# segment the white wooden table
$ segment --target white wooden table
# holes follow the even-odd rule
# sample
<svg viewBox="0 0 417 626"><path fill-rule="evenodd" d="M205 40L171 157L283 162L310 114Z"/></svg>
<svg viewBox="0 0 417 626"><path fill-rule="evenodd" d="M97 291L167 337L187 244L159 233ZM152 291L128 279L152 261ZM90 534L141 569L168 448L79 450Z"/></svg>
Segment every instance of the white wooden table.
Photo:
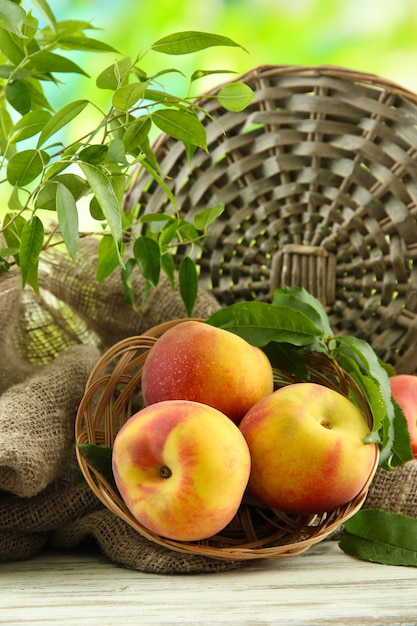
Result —
<svg viewBox="0 0 417 626"><path fill-rule="evenodd" d="M20 624L74 626L143 626L180 624L194 626L207 626L216 624L239 625L365 626L374 625L417 626L417 568L393 567L359 561L342 553L336 542L322 542L301 555L278 561L255 561L242 570L217 574L163 576L146 574L116 566L98 554L44 553L30 561L0 564L0 623L15 626Z"/></svg>

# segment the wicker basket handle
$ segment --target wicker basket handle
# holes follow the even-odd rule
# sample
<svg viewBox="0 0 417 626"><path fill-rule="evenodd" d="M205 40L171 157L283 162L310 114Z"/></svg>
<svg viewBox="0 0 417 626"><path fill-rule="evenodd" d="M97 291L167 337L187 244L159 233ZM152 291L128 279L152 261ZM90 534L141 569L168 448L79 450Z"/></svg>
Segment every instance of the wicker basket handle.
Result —
<svg viewBox="0 0 417 626"><path fill-rule="evenodd" d="M271 295L276 288L286 286L294 286L303 287L320 300L324 307L330 307L334 304L336 284L336 257L320 246L313 246L289 244L274 255L271 270Z"/></svg>

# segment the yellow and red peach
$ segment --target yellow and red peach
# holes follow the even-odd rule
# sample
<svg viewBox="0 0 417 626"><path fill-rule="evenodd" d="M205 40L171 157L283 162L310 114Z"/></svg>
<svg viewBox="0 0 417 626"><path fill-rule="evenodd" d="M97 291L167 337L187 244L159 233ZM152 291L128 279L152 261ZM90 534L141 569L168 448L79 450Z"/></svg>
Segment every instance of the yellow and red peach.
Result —
<svg viewBox="0 0 417 626"><path fill-rule="evenodd" d="M246 412L262 398L273 391L273 373L271 364L263 351L232 332L195 320L186 320L166 331L156 342L147 355L142 374L142 392L145 405L167 400L184 399L204 403L217 409L228 416L233 422L238 423Z"/></svg>
<svg viewBox="0 0 417 626"><path fill-rule="evenodd" d="M250 454L244 438L236 425L226 416L212 407L190 401L174 400L157 403L144 408L131 417L117 433L114 443L112 461L114 478L122 498L134 517L148 530L163 537L183 541L191 541L205 539L218 533L226 527L238 511L248 481L250 470Z"/></svg>
<svg viewBox="0 0 417 626"><path fill-rule="evenodd" d="M417 459L417 376L409 374L398 374L390 377L391 395L402 410L407 421L407 424L413 456Z"/></svg>
<svg viewBox="0 0 417 626"><path fill-rule="evenodd" d="M239 427L248 444L251 455L252 468L247 491L272 508L300 514L320 513L332 510L350 501L361 491L369 477L375 462L377 452L374 444L366 444L365 439L369 429L362 414L356 406L343 395L327 387L313 383L296 383L279 389L255 405L242 420Z"/></svg>

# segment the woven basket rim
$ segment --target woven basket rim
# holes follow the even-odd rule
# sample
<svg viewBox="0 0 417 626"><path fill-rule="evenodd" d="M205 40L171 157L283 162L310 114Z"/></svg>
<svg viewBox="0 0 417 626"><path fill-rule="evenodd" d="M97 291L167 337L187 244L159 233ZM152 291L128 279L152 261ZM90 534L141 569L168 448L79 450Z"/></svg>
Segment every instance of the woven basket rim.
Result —
<svg viewBox="0 0 417 626"><path fill-rule="evenodd" d="M246 494L238 513L244 521L254 511L262 513L274 521L267 523L268 535L257 537L258 527L250 529L251 539L233 538L222 533L207 540L186 542L167 539L156 534L143 527L132 515L116 490L96 471L76 445L77 460L85 479L94 493L105 506L148 540L177 552L204 556L220 560L250 560L264 558L283 558L301 553L328 536L362 507L379 462L379 451L375 445L374 462L365 485L353 499L335 511L307 516L296 516L270 510ZM191 318L184 318L163 323L150 329L145 334L124 339L104 353L91 372L76 418L76 444L83 443L111 445L117 430L114 426L115 415L120 409L119 396L111 407L112 398L121 381L130 394L135 394L140 387L140 372L147 353L161 335L175 325ZM359 393L356 385L342 369L328 360L330 369L336 380L328 383L338 389L337 377L342 377L342 385L347 385L350 390ZM275 369L281 385L297 381L285 373ZM372 415L363 397L365 418L370 426ZM130 379L126 370L133 362L139 373L133 373ZM123 422L133 413L132 406L123 405L126 412ZM317 353L312 357L315 368L324 356ZM102 417L107 411L108 417Z"/></svg>
<svg viewBox="0 0 417 626"><path fill-rule="evenodd" d="M361 83L378 88L388 88L393 92L406 98L417 104L417 93L395 81L381 75L363 70L358 70L335 64L284 64L280 65L268 64L261 64L250 70L241 74L237 80L245 80L245 77L263 77L288 74L295 75L303 75L307 77L320 76L327 76L336 78L347 79L353 82ZM212 91L217 91L217 87Z"/></svg>

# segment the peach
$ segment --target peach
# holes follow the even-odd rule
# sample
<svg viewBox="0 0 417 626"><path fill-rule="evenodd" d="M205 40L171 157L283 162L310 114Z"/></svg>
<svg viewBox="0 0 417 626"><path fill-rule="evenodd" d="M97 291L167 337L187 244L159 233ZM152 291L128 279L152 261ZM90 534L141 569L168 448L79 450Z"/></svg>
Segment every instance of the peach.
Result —
<svg viewBox="0 0 417 626"><path fill-rule="evenodd" d="M244 438L236 425L226 416L212 407L190 401L175 400L157 403L144 408L131 417L117 433L114 443L112 461L115 482L124 501L134 517L147 529L163 537L183 541L201 540L213 536L227 526L238 510L248 481L250 470L250 454Z"/></svg>
<svg viewBox="0 0 417 626"><path fill-rule="evenodd" d="M398 374L390 377L391 395L402 410L406 418L413 456L417 459L417 376L409 374Z"/></svg>
<svg viewBox="0 0 417 626"><path fill-rule="evenodd" d="M147 355L142 374L142 392L145 405L167 400L182 399L204 403L217 409L228 416L233 422L238 423L246 412L263 397L273 392L273 368L264 352L232 332L195 320L186 320L171 328L158 339Z"/></svg>
<svg viewBox="0 0 417 626"><path fill-rule="evenodd" d="M324 386L313 383L296 383L279 389L263 399L248 412L241 422L239 427L248 444L251 455L252 468L247 491L271 507L292 513L306 514L326 512L347 503L359 493L366 483L374 464L377 452L375 444L366 444L365 439L369 429L361 412L352 402L338 392Z"/></svg>

